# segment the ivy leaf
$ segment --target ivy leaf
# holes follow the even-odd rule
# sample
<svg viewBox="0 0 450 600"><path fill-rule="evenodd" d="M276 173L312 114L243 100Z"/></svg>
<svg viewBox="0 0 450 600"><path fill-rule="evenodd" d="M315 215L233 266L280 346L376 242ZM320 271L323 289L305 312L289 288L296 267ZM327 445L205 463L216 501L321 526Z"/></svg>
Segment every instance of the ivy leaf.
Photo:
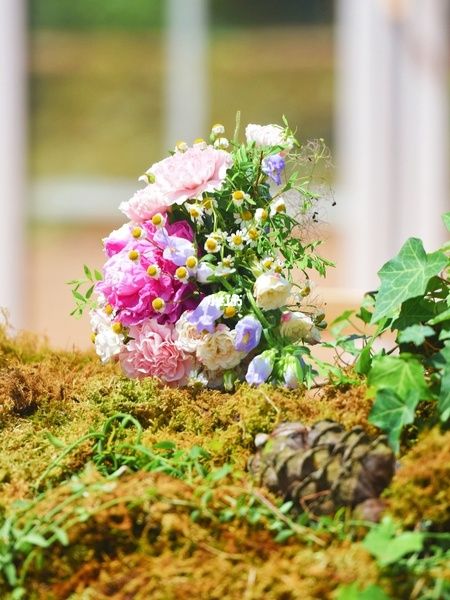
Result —
<svg viewBox="0 0 450 600"><path fill-rule="evenodd" d="M422 345L427 337L433 336L435 332L432 327L425 325L417 324L408 327L399 333L398 340L401 343L412 343L417 346Z"/></svg>
<svg viewBox="0 0 450 600"><path fill-rule="evenodd" d="M376 300L374 313L372 317L372 323L376 323L384 317L395 317L400 309L402 303L406 300L423 295L426 289L429 280L440 272L447 265L447 257L442 253L438 251L427 255L419 238L409 238L402 247L398 255L383 266L378 273L381 283Z"/></svg>
<svg viewBox="0 0 450 600"><path fill-rule="evenodd" d="M425 298L414 298L407 300L402 304L399 316L392 324L392 328L400 330L405 329L410 326L416 324L428 322L433 323L431 320L436 316L436 303Z"/></svg>
<svg viewBox="0 0 450 600"><path fill-rule="evenodd" d="M402 532L396 536L395 525L391 519L385 518L380 524L372 529L363 541L363 545L377 560L378 564L382 567L387 566L396 562L405 555L421 551L423 547L424 535L419 532Z"/></svg>
<svg viewBox="0 0 450 600"><path fill-rule="evenodd" d="M444 371L442 375L440 392L438 400L438 411L442 422L447 422L450 418L450 364Z"/></svg>
<svg viewBox="0 0 450 600"><path fill-rule="evenodd" d="M389 443L394 451L398 454L399 448L399 443L401 432L404 426L413 422L415 414L415 410L420 398L419 390L412 390L407 394L405 398L400 398L393 389L381 389L377 392L375 401L369 416L368 420L371 424L375 425L387 433Z"/></svg>
<svg viewBox="0 0 450 600"><path fill-rule="evenodd" d="M386 595L383 589L377 585L370 585L363 590L360 590L358 585L356 582L351 584L340 587L338 591L337 600L390 600L390 597Z"/></svg>
<svg viewBox="0 0 450 600"><path fill-rule="evenodd" d="M368 377L368 385L375 388L377 391L384 388L388 388L394 391L400 399L405 399L412 390L418 392L419 398L425 398L430 397L425 379L425 373L423 367L416 358L409 354L404 353L400 356L380 356L373 359L372 368Z"/></svg>

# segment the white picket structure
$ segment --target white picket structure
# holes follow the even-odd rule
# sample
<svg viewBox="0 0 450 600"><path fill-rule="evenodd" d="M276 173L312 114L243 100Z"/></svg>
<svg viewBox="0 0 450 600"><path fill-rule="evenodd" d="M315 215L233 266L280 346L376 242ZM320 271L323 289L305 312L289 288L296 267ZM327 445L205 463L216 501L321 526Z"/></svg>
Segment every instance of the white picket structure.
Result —
<svg viewBox="0 0 450 600"><path fill-rule="evenodd" d="M383 263L397 252L404 240L410 236L422 237L428 249L436 248L445 235L440 218L441 213L450 209L448 197L448 115L447 62L448 0L337 0L337 114L336 119L338 196L343 206L342 227L346 248L346 286L361 291L373 288L377 283L376 273Z"/></svg>
<svg viewBox="0 0 450 600"><path fill-rule="evenodd" d="M26 212L25 199L26 167L26 27L25 0L2 0L0 22L0 307L8 309L11 324L19 328L23 324L24 308L24 296L26 288L24 264L25 258L25 234Z"/></svg>

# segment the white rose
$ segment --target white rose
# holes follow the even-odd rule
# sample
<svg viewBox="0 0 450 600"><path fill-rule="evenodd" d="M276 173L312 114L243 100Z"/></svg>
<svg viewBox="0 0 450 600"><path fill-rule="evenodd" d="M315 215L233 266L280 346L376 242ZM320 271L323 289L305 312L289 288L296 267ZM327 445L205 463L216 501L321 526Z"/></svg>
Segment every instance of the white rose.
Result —
<svg viewBox="0 0 450 600"><path fill-rule="evenodd" d="M96 353L101 359L102 363L107 363L115 356L119 354L123 347L124 335L122 334L115 333L112 328L112 320L101 310L93 310L90 314L90 321L91 327L95 335L94 341Z"/></svg>
<svg viewBox="0 0 450 600"><path fill-rule="evenodd" d="M245 134L248 143L255 142L257 147L280 146L287 148L292 148L292 140L286 139L284 128L278 125L270 124L265 126L254 124L249 124L246 128Z"/></svg>
<svg viewBox="0 0 450 600"><path fill-rule="evenodd" d="M190 353L195 353L200 339L202 338L202 334L198 332L197 327L187 320L188 317L193 311L185 311L181 316L177 322L175 328L177 336L175 343L177 347L181 348L184 351Z"/></svg>
<svg viewBox="0 0 450 600"><path fill-rule="evenodd" d="M198 343L196 354L197 358L205 367L211 371L216 371L220 369L230 369L238 365L246 353L236 351L234 346L235 332L230 330L226 325L218 325L215 332L206 334Z"/></svg>
<svg viewBox="0 0 450 600"><path fill-rule="evenodd" d="M313 322L310 316L301 312L292 312L288 311L283 313L280 331L283 336L293 341L301 340L311 344L316 343L320 341L320 332Z"/></svg>
<svg viewBox="0 0 450 600"><path fill-rule="evenodd" d="M285 305L290 294L291 288L291 284L281 276L275 273L266 273L259 276L255 282L254 293L257 305L264 310L270 310L278 308Z"/></svg>

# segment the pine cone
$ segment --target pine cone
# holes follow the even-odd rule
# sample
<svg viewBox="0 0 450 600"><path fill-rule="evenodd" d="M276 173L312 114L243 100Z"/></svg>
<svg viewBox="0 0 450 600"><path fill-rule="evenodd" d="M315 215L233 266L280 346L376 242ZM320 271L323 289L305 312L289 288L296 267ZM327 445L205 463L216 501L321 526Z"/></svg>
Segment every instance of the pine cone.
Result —
<svg viewBox="0 0 450 600"><path fill-rule="evenodd" d="M377 498L390 481L394 473L395 459L384 434L372 439L361 427L355 427L348 431L335 421L325 420L317 422L313 427L307 427L298 422L285 422L276 427L270 435L258 434L254 440L258 451L249 459L248 468L260 485L264 485L275 493L282 494L286 500L293 500L298 509L306 510L315 514L331 514L342 506L353 507L369 499Z"/></svg>

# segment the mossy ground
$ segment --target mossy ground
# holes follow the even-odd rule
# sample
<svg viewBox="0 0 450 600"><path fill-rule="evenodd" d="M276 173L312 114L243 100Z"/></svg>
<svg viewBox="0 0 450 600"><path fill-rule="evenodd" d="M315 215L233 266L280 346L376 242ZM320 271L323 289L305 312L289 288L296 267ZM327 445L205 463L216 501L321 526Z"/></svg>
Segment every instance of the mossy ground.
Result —
<svg viewBox="0 0 450 600"><path fill-rule="evenodd" d="M43 528L63 523L67 536L66 544L54 543L47 548L37 547L26 569L27 598L88 600L97 599L243 598L316 599L336 598L339 586L356 582L363 588L376 582L395 598L408 598L417 584L403 575L389 579L362 545L357 530L345 533L345 518L318 529L307 528L314 536L293 535L283 543L275 542L267 513L253 524L239 504L252 485L244 465L252 452L255 433L269 431L281 420L298 420L308 424L324 418L334 419L349 427L358 424L369 429L367 418L371 405L363 385L339 390L329 385L309 392L241 386L233 395L210 391L169 389L151 381L136 382L123 378L114 366L103 367L92 353L57 353L29 335L12 340L0 332L0 520L13 515L18 526L36 522ZM208 471L229 463L232 472L204 488L199 478L176 479L161 473L128 470L113 480L93 466L95 434L116 413L132 414L143 430L139 444L145 448L170 439L182 451L197 445L207 451L201 462ZM386 495L393 514L409 528L426 519L438 531L449 525L449 502L444 490L448 480L449 436L436 429L425 435L406 457ZM121 444L134 444L137 431L132 426L121 431ZM255 491L276 514L276 499L264 491ZM62 451L87 434L92 434L55 464ZM15 501L36 501L22 514ZM0 598L10 593L0 576ZM221 516L233 509L235 518L226 523ZM450 576L438 564L439 577ZM25 569L19 558L18 571Z"/></svg>

